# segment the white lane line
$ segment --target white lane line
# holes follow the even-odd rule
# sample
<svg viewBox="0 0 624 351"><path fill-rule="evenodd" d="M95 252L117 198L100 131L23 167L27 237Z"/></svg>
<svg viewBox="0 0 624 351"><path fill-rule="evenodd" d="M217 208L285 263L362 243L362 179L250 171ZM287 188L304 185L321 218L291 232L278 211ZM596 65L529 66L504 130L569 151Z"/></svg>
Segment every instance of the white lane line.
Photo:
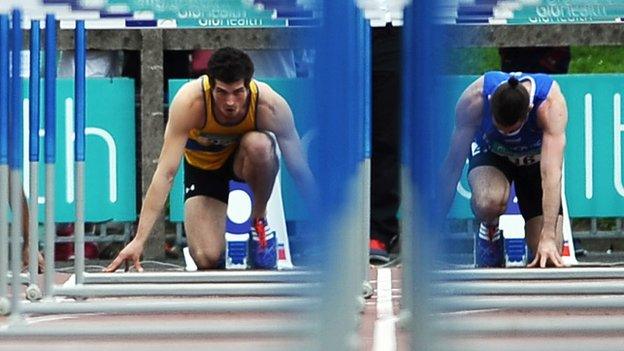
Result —
<svg viewBox="0 0 624 351"><path fill-rule="evenodd" d="M373 351L397 351L396 334L396 323L397 319L393 312L392 291L392 274L390 268L379 268L377 272L377 319L374 328L374 332Z"/></svg>

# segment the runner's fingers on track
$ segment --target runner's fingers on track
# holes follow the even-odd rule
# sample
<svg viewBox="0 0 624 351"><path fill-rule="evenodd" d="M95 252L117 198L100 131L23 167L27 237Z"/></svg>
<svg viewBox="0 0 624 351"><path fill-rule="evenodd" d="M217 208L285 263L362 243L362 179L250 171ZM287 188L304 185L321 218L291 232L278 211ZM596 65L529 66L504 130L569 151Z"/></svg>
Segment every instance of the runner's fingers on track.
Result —
<svg viewBox="0 0 624 351"><path fill-rule="evenodd" d="M133 258L134 264L135 269L139 272L143 272L143 269L140 263L140 255L139 257L135 257Z"/></svg>
<svg viewBox="0 0 624 351"><path fill-rule="evenodd" d="M129 254L123 251L122 251L104 270L106 272L113 272L119 268L122 264L129 261L133 261L134 268L139 272L144 271L140 263L140 254Z"/></svg>
<svg viewBox="0 0 624 351"><path fill-rule="evenodd" d="M560 254L556 252L554 255L555 259L555 266L559 268L564 267L566 266L561 255Z"/></svg>
<svg viewBox="0 0 624 351"><path fill-rule="evenodd" d="M126 259L121 253L103 270L106 272L114 272L122 263L126 261Z"/></svg>
<svg viewBox="0 0 624 351"><path fill-rule="evenodd" d="M558 268L565 267L565 265L561 257L558 253L554 252L547 253L549 254L544 254L538 253L535 257L533 261L526 267L531 268L537 267L542 268L548 267L548 262L552 263L552 267L553 266Z"/></svg>

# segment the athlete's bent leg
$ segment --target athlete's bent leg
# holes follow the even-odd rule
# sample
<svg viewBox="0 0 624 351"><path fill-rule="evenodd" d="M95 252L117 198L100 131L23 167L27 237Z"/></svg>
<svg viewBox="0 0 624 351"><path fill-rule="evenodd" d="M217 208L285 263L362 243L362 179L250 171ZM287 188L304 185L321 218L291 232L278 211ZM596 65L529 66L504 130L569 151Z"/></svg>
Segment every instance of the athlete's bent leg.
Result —
<svg viewBox="0 0 624 351"><path fill-rule="evenodd" d="M492 166L477 166L470 171L468 178L472 191L471 206L476 218L480 221L488 224L497 225L499 216L505 213L510 191L510 184L503 172Z"/></svg>
<svg viewBox="0 0 624 351"><path fill-rule="evenodd" d="M190 253L199 270L217 268L225 248L225 240L224 236L227 205L223 202L213 198L205 196L195 196L185 200L185 219L184 224Z"/></svg>
<svg viewBox="0 0 624 351"><path fill-rule="evenodd" d="M263 132L248 132L242 137L238 151L234 161L234 171L236 176L248 183L254 194L254 203L251 214L252 218L262 218L266 217L266 208L268 200L271 194L279 167L278 159L273 139L267 134Z"/></svg>

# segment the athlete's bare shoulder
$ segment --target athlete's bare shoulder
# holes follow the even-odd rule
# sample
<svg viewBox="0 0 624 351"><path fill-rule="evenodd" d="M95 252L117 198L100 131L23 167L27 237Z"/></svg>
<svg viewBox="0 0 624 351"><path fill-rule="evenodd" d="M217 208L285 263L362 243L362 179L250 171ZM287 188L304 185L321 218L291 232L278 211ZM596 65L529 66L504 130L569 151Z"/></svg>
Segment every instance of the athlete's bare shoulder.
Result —
<svg viewBox="0 0 624 351"><path fill-rule="evenodd" d="M293 125L293 116L290 107L284 98L267 84L266 83L255 81L258 85L259 97L257 108L257 124L259 129L271 131L280 135L282 127L288 129Z"/></svg>
<svg viewBox="0 0 624 351"><path fill-rule="evenodd" d="M462 94L456 105L456 124L461 125L469 125L473 126L479 124L481 120L483 108L483 89L484 77L481 76L469 85Z"/></svg>
<svg viewBox="0 0 624 351"><path fill-rule="evenodd" d="M266 114L273 115L276 111L281 109L288 105L284 98L278 93L269 85L266 83L258 81L255 81L258 87L259 96L257 105L258 113L263 115Z"/></svg>
<svg viewBox="0 0 624 351"><path fill-rule="evenodd" d="M179 116L195 127L202 126L205 118L205 107L204 94L201 79L195 79L184 84L177 92L170 106L170 117Z"/></svg>
<svg viewBox="0 0 624 351"><path fill-rule="evenodd" d="M185 103L190 104L194 104L198 102L203 102L204 95L203 90L202 83L201 79L195 79L184 83L175 96L174 100L180 100Z"/></svg>

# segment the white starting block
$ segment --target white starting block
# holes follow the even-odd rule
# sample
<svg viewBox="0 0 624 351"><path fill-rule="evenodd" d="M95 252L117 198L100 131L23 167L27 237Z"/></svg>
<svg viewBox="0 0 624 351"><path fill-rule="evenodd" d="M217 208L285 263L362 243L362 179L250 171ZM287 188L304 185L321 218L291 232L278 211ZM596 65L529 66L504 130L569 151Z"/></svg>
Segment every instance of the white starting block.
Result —
<svg viewBox="0 0 624 351"><path fill-rule="evenodd" d="M499 228L503 230L506 267L525 267L528 263L528 251L525 239L524 220L520 212L513 184L512 186L506 214L501 216L499 222ZM562 190L563 226L563 244L562 257L565 265L578 265L575 253L570 221L568 211L567 204L564 192Z"/></svg>
<svg viewBox="0 0 624 351"><path fill-rule="evenodd" d="M248 269L250 265L249 249L250 241L251 215L253 199L253 194L249 186L245 183L230 181L230 189L227 212L225 237L226 241L225 264L225 269L238 270ZM281 192L280 172L278 171L272 193L267 204L267 220L270 226L277 236L277 270L293 269L289 245ZM198 269L188 252L188 248L183 249L187 271L194 271Z"/></svg>

